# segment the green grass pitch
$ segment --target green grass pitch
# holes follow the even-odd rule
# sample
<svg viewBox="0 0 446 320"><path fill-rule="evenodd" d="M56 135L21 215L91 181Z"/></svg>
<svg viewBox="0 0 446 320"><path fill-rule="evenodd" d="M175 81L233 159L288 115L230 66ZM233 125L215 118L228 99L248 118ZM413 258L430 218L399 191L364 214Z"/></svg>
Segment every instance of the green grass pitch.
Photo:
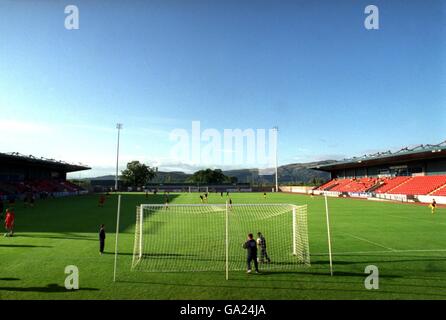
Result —
<svg viewBox="0 0 446 320"><path fill-rule="evenodd" d="M147 198L142 194L126 194L122 196L122 203L117 282L113 283L114 250L117 196L111 194L103 208L98 208L98 196L94 195L38 201L35 208L25 208L22 202L16 203L16 237L0 237L0 299L446 299L446 209L440 207L433 216L427 206L377 202L353 199L329 198L335 273L332 278L329 272L324 203L324 198L285 194L268 194L266 201L260 193L231 194L234 203L275 203L308 204L308 218L311 259L312 267L249 276L243 271L232 271L229 280L225 280L224 270L215 272L151 273L130 271L133 251L135 214L135 206L141 203L161 203L164 197L151 195ZM364 270L367 265L376 265L380 270L379 290L367 290L364 285L365 275ZM79 290L67 291L64 287L65 275L64 270L67 265L76 265L79 269ZM98 255L98 225L105 222L107 230L106 255ZM171 203L199 203L198 194L171 194ZM209 203L222 203L220 195L210 194Z"/></svg>

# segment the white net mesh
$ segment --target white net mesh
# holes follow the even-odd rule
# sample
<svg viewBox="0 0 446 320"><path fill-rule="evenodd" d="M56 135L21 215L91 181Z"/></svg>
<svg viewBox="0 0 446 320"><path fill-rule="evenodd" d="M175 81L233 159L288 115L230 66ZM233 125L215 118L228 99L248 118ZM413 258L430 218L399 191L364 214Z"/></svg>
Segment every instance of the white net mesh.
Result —
<svg viewBox="0 0 446 320"><path fill-rule="evenodd" d="M200 193L200 192L203 193L209 192L209 187L196 187L190 186L189 189L189 193L195 192Z"/></svg>
<svg viewBox="0 0 446 320"><path fill-rule="evenodd" d="M295 269L300 265L310 265L307 225L307 207L284 204L242 205L232 205L227 209L226 205L171 205L167 207L160 205L143 205L137 209L134 252L132 268L138 270L150 272L174 272L225 271L227 261L228 270L247 270L246 251L242 246L250 232L254 235L254 240L258 239L258 231L263 235L266 246L258 246L259 267L261 271ZM226 229L226 217L229 223ZM226 236L228 241L226 246Z"/></svg>

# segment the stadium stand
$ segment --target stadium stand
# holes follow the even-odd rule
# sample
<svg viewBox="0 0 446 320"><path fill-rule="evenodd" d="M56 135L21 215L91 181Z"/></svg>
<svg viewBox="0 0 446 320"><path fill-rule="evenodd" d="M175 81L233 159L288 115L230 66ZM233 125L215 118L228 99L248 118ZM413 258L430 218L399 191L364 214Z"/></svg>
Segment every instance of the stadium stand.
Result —
<svg viewBox="0 0 446 320"><path fill-rule="evenodd" d="M355 180L351 183L346 186L347 192L365 192L376 185L377 184L379 180L375 178L360 178L362 179L357 179Z"/></svg>
<svg viewBox="0 0 446 320"><path fill-rule="evenodd" d="M400 177L389 178L385 178L380 181L382 181L382 185L374 191L377 193L386 193L397 187L403 183L410 179L410 177L404 176L398 176Z"/></svg>
<svg viewBox="0 0 446 320"><path fill-rule="evenodd" d="M374 188L373 192L382 194L386 193L391 194L420 195L426 195L430 194L439 196L446 195L446 176L442 175L437 176L416 176L414 177L402 176L390 178L371 178L349 179L334 179L319 187L315 190L345 192L367 192ZM373 187L377 186L376 189Z"/></svg>
<svg viewBox="0 0 446 320"><path fill-rule="evenodd" d="M0 182L0 194L4 195L13 194L22 194L28 192L34 192L38 193L45 192L49 193L58 192L76 192L85 190L81 187L66 181L59 181L43 180L41 181L15 182Z"/></svg>
<svg viewBox="0 0 446 320"><path fill-rule="evenodd" d="M327 191L334 187L334 186L338 185L338 179L333 179L318 187L317 190L320 190Z"/></svg>
<svg viewBox="0 0 446 320"><path fill-rule="evenodd" d="M395 188L386 193L394 194L417 195L426 195L440 187L446 185L446 176L415 176L417 177L412 177L406 181Z"/></svg>
<svg viewBox="0 0 446 320"><path fill-rule="evenodd" d="M316 195L326 191L332 196L348 196L386 199L402 201L412 201L431 202L433 197L439 197L442 204L446 204L446 140L438 144L419 145L412 147L406 147L394 152L388 151L371 154L320 164L309 168L330 173L332 179L314 190Z"/></svg>
<svg viewBox="0 0 446 320"><path fill-rule="evenodd" d="M17 153L0 153L0 197L7 197L11 195L19 197L23 197L27 193L31 192L41 196L64 196L72 194L77 194L86 190L66 180L67 173L85 170L89 170L89 167L79 164L71 164L53 159L39 158L30 155L28 156Z"/></svg>
<svg viewBox="0 0 446 320"><path fill-rule="evenodd" d="M445 185L443 186L442 186L438 188L432 192L431 191L430 195L435 196L446 196L446 185Z"/></svg>
<svg viewBox="0 0 446 320"><path fill-rule="evenodd" d="M316 189L319 190L330 191L347 192L366 192L377 184L380 180L373 178L362 178L358 179L334 179Z"/></svg>

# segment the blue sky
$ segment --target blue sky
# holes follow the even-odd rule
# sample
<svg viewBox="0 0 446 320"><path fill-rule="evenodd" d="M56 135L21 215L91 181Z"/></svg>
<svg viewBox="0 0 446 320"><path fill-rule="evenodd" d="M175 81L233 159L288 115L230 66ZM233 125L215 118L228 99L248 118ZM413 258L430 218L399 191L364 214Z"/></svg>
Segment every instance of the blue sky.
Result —
<svg viewBox="0 0 446 320"><path fill-rule="evenodd" d="M279 164L348 157L423 143L437 143L446 139L446 6L443 1L241 1L134 1L126 4L122 1L0 1L0 152L14 151L87 164L94 168L80 176L114 173L116 138L115 122L123 122L121 163L135 159L169 170L193 170L201 165L171 160L170 151L174 143L168 137L174 128L191 129L192 120L200 121L202 128L228 129L267 128L279 126ZM380 15L380 30L364 29L364 8L370 4L378 5ZM76 4L80 12L80 30L64 29L65 5ZM234 167L251 166L245 162Z"/></svg>

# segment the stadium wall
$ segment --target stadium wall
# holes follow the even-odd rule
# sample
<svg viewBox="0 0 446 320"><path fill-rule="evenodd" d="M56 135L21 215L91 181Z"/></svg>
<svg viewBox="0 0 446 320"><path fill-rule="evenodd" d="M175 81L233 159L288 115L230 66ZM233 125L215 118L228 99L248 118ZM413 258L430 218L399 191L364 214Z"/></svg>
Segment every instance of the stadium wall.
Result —
<svg viewBox="0 0 446 320"><path fill-rule="evenodd" d="M428 204L432 202L433 198L439 204L446 204L446 197L442 196L438 196L420 195L410 196L403 194L382 194L368 193L366 192L362 193L344 192L330 191L314 190L313 193L315 195L326 195L329 197L343 197L362 198L370 200L382 200L402 202L411 202L416 203L416 202Z"/></svg>
<svg viewBox="0 0 446 320"><path fill-rule="evenodd" d="M314 188L315 187L305 186L280 186L279 189L282 192L296 193L305 194L309 194Z"/></svg>
<svg viewBox="0 0 446 320"><path fill-rule="evenodd" d="M419 195L421 196L416 196L418 201L422 203L432 203L433 199L435 199L436 203L439 204L446 204L446 197L442 196L435 196L423 195Z"/></svg>

